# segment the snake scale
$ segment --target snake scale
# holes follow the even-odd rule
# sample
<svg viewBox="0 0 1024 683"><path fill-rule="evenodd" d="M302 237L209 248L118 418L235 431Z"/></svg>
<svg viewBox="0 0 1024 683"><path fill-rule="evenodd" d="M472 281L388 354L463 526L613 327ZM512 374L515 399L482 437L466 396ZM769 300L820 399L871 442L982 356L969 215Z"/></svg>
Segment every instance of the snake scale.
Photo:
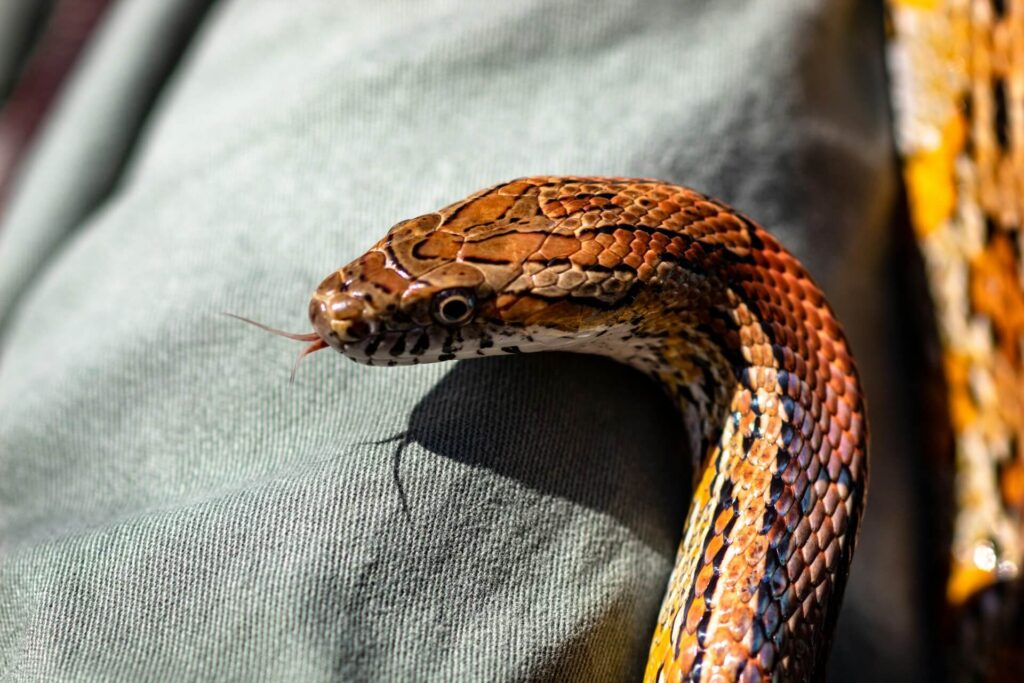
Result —
<svg viewBox="0 0 1024 683"><path fill-rule="evenodd" d="M621 361L655 378L679 407L690 432L695 479L693 500L651 645L646 674L647 681L807 680L821 675L855 543L867 483L866 426L862 393L848 345L829 305L804 268L764 229L720 202L689 189L652 180L609 178L533 177L500 184L434 212L396 224L369 252L324 279L311 300L309 314L315 333L291 336L311 342L302 355L329 347L365 364L386 366L549 350L599 354Z"/></svg>

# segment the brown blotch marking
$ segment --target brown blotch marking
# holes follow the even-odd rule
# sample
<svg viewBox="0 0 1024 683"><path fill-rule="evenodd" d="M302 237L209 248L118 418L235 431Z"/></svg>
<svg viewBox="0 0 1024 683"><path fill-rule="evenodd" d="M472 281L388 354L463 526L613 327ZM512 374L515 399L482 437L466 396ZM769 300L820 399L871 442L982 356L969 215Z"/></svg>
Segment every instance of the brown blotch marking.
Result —
<svg viewBox="0 0 1024 683"><path fill-rule="evenodd" d="M475 200L456 211L454 216L445 222L445 228L455 231L463 230L476 225L495 222L504 216L516 201L516 198L504 194L494 193Z"/></svg>
<svg viewBox="0 0 1024 683"><path fill-rule="evenodd" d="M544 232L516 232L488 238L480 241L471 241L464 244L460 254L461 258L469 260L478 259L486 262L497 263L520 263L539 249L547 236Z"/></svg>

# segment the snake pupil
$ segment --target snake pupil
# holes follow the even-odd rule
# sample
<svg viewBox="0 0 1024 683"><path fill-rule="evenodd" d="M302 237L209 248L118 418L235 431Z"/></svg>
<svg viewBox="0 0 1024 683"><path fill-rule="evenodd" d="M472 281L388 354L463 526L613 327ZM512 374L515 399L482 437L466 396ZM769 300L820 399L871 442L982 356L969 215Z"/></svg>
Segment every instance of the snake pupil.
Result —
<svg viewBox="0 0 1024 683"><path fill-rule="evenodd" d="M442 313L444 317L450 320L456 320L460 319L468 312L468 308L465 302L460 300L450 300L445 303L442 309Z"/></svg>

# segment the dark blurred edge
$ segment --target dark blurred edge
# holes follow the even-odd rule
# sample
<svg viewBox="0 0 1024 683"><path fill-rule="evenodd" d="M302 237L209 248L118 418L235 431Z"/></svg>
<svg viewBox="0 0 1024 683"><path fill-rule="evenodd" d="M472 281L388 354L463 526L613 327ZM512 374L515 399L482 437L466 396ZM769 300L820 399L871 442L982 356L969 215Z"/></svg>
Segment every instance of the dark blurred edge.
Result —
<svg viewBox="0 0 1024 683"><path fill-rule="evenodd" d="M133 155L146 123L159 98L178 67L216 0L179 0L164 7L159 40L151 40L140 53L134 56L130 73L121 77L134 81L133 96L119 104L114 115L118 120L116 134L111 134L104 140L103 157L92 162L89 180L78 194L64 198L65 209L59 225L53 225L48 238L51 250L46 258L52 257L93 211L113 193ZM11 302L15 301L44 263L44 259L28 267L11 291ZM107 20L115 24L119 13L130 11L135 0L123 0L110 5ZM3 224L5 210L10 210L17 188L9 185L10 194L4 199L2 186L0 182L0 231ZM12 305L0 312L0 332L5 327L8 317L16 306ZM45 118L36 135L35 144L42 144L46 126ZM20 163L32 154L29 148ZM59 90L55 101L59 100L61 95ZM15 169L10 179L20 171Z"/></svg>
<svg viewBox="0 0 1024 683"><path fill-rule="evenodd" d="M5 103L24 69L50 14L54 0L38 0L38 2L26 3L23 15L13 15L9 9L3 20L13 22L15 26L7 28L6 43L0 43L0 108Z"/></svg>
<svg viewBox="0 0 1024 683"><path fill-rule="evenodd" d="M0 112L0 219L8 202L12 182L32 143L45 127L46 114L58 99L62 88L106 15L116 13L119 4L109 0L57 0L29 55L23 69ZM98 190L81 212L80 218L86 216L111 193L129 160L143 127L166 84L176 69L215 0L187 0L179 2L172 20L166 23L162 42L166 46L149 67L147 88L140 105L124 113L123 135L116 141L117 161L106 169Z"/></svg>
<svg viewBox="0 0 1024 683"><path fill-rule="evenodd" d="M907 369L909 386L918 387L914 395L918 399L911 411L915 423L907 429L913 452L906 455L913 459L917 486L916 499L921 501L924 512L917 515L917 547L909 549L918 559L919 603L924 611L922 623L931 626L921 637L925 642L925 651L937 655L928 658L927 680L949 680L948 659L938 655L950 641L948 617L944 613L946 583L949 576L954 504L953 483L955 446L942 361L942 352L934 303L930 295L923 257L919 249L911 226L906 188L901 185L892 221L893 242L890 290L896 293L893 309L904 322L894 327L899 333L898 344L903 367Z"/></svg>
<svg viewBox="0 0 1024 683"><path fill-rule="evenodd" d="M25 29L14 47L13 67L0 91L0 163L0 212L2 212L16 170L68 76L110 4L110 0L53 0L34 4L31 15L27 19Z"/></svg>

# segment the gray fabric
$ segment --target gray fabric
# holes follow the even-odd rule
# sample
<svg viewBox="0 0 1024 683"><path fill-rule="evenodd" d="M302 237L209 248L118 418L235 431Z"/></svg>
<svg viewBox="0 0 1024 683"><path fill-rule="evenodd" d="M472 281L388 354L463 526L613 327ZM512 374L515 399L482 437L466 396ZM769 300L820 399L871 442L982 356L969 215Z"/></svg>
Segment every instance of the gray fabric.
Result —
<svg viewBox="0 0 1024 683"><path fill-rule="evenodd" d="M779 3L618 1L428 2L228 2L217 7L156 108L119 188L90 216L96 174L114 168L104 151L122 144L121 125L137 116L137 92L161 86L136 65L159 44L162 12L192 11L184 1L123 5L35 155L0 232L0 316L7 320L0 369L0 679L514 680L539 679L627 680L639 674L687 504L679 422L652 383L610 362L585 356L542 355L388 370L361 367L326 352L306 359L293 386L286 381L294 346L222 317L226 309L301 332L307 296L322 276L358 254L392 224L518 174L559 173L653 176L683 182L722 197L772 227L808 264L837 303L887 419L875 419L874 478L899 482L903 471L893 363L878 332L888 324L880 273L893 178L877 9L854 0ZM886 672L899 681L916 665L908 566L885 552L909 535L909 522L870 516L866 524L833 661L837 679Z"/></svg>

